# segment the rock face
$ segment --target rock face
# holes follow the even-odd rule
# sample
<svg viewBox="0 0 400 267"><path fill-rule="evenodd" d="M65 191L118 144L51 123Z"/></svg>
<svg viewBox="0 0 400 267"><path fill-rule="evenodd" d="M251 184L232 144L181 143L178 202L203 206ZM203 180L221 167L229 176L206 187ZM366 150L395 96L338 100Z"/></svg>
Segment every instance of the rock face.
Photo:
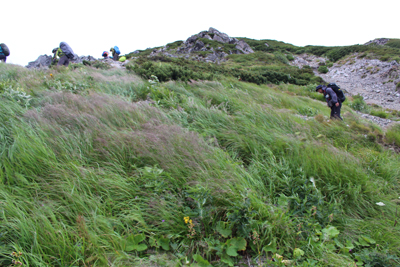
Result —
<svg viewBox="0 0 400 267"><path fill-rule="evenodd" d="M174 56L172 57L182 56L186 58L190 58L207 62L219 62L223 60L227 55L232 54L245 54L254 53L250 46L244 41L229 37L226 33L223 33L211 27L208 31L203 31L195 35L190 36L181 46L177 48L175 56L167 51L166 47L155 50L149 56L153 56L161 54L168 56ZM216 48L216 49L208 44L202 41L200 38L206 39L221 43L221 46ZM223 49L225 44L236 45L228 51ZM201 51L206 52L206 55L200 56L192 53L201 52Z"/></svg>
<svg viewBox="0 0 400 267"><path fill-rule="evenodd" d="M29 64L25 67L28 68L49 68L49 67L51 64L52 60L52 56L44 55L40 55L37 60L27 63ZM91 61L96 61L97 59L91 56L79 56L75 54L75 57L69 62L74 63L81 63L84 61L82 60Z"/></svg>
<svg viewBox="0 0 400 267"><path fill-rule="evenodd" d="M355 95L360 94L368 104L376 104L385 108L400 110L400 92L398 92L396 86L400 81L400 64L395 61L389 62L385 62L375 59L358 58L358 53L352 56L338 62L333 65L326 74L319 73L317 70L320 64L322 64L328 59L303 54L295 57L291 64L300 67L307 65L313 69L314 73L322 78L327 82L334 82L346 91L349 95Z"/></svg>
<svg viewBox="0 0 400 267"><path fill-rule="evenodd" d="M377 38L379 39L375 39L368 42L363 45L369 45L373 44L382 46L386 44L389 40L390 39L384 38Z"/></svg>
<svg viewBox="0 0 400 267"><path fill-rule="evenodd" d="M47 68L51 65L52 57L53 56L44 55L40 55L37 60L31 62L30 61L26 67L27 68Z"/></svg>

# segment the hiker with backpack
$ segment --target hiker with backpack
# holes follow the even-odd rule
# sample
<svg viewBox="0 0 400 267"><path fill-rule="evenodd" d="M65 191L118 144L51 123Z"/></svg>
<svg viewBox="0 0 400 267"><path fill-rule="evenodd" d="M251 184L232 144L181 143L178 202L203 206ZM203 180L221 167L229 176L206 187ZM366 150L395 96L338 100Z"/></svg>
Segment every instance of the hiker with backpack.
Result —
<svg viewBox="0 0 400 267"><path fill-rule="evenodd" d="M56 65L60 66L62 65L67 67L72 59L73 59L75 55L73 51L70 46L66 43L65 42L61 42L59 48L58 47L56 54L56 58L58 55L59 59L58 64Z"/></svg>
<svg viewBox="0 0 400 267"><path fill-rule="evenodd" d="M118 61L119 59L120 50L119 49L117 46L115 46L111 48L110 51L112 53L113 59L114 61Z"/></svg>
<svg viewBox="0 0 400 267"><path fill-rule="evenodd" d="M106 51L103 51L102 55L104 59L107 59L109 55L110 54Z"/></svg>
<svg viewBox="0 0 400 267"><path fill-rule="evenodd" d="M335 83L331 83L327 86L323 85L319 85L316 87L316 91L324 95L325 98L328 106L329 107L331 108L331 112L330 117L332 119L339 119L343 120L341 116L340 115L342 104L345 100L345 97L342 90Z"/></svg>
<svg viewBox="0 0 400 267"><path fill-rule="evenodd" d="M10 51L8 47L3 43L1 43L0 46L0 61L6 62L6 57L10 55Z"/></svg>

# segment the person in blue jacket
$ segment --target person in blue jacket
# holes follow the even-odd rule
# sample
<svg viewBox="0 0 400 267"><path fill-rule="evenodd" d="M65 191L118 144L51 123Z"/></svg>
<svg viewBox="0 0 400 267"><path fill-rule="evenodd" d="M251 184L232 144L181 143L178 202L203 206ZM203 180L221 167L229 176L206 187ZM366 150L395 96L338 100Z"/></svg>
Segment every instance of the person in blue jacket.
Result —
<svg viewBox="0 0 400 267"><path fill-rule="evenodd" d="M333 90L333 89L328 87L324 85L319 85L316 87L316 91L324 95L325 98L328 106L329 107L331 108L331 112L330 117L332 119L339 119L343 120L341 116L340 115L342 104L336 94Z"/></svg>

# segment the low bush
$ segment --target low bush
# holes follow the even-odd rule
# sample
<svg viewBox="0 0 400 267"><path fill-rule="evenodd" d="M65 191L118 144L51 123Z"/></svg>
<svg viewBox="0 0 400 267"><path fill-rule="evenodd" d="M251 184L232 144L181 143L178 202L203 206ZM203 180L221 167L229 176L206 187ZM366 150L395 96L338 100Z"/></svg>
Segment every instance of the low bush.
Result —
<svg viewBox="0 0 400 267"><path fill-rule="evenodd" d="M363 112L366 113L369 111L369 107L368 106L361 95L355 95L357 96L353 96L353 100L348 104L351 108L357 111Z"/></svg>
<svg viewBox="0 0 400 267"><path fill-rule="evenodd" d="M286 56L289 61L293 61L295 59L293 55L291 54L287 54L287 56Z"/></svg>
<svg viewBox="0 0 400 267"><path fill-rule="evenodd" d="M330 71L329 70L326 66L325 66L323 65L318 67L318 72L320 73L324 73L324 74Z"/></svg>
<svg viewBox="0 0 400 267"><path fill-rule="evenodd" d="M380 57L380 60L383 61L388 61L390 57L389 55L384 55Z"/></svg>

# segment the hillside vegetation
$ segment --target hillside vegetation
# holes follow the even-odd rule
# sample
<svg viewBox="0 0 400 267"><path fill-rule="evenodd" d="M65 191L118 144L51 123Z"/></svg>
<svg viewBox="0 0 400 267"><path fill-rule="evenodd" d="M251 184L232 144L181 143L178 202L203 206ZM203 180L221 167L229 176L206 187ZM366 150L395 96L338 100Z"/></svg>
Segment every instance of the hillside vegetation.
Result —
<svg viewBox="0 0 400 267"><path fill-rule="evenodd" d="M398 216L400 167L400 129L397 125L385 130L361 119L351 107L364 104L361 99L349 97L342 109L346 121L332 121L322 95L315 93L315 83L319 81L312 71L288 66L280 53L257 52L247 55L231 55L228 61L219 65L172 58L139 56L125 69L98 69L80 64L46 70L30 70L17 66L0 64L0 184L0 266L108 266L305 266L351 266L355 264L367 266L398 266L400 254L400 229Z"/></svg>

